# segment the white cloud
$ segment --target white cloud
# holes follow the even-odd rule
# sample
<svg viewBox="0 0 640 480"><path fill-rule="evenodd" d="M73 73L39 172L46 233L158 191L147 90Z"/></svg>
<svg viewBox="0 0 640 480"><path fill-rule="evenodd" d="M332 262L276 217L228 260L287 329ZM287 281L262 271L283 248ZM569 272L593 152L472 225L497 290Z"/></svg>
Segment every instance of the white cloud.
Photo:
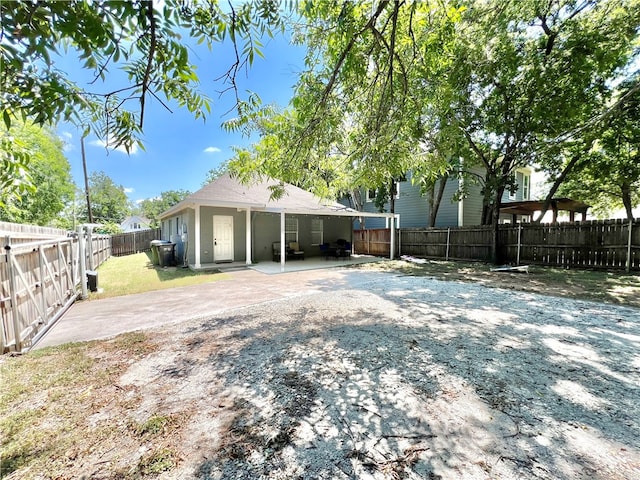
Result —
<svg viewBox="0 0 640 480"><path fill-rule="evenodd" d="M73 134L67 131L62 131L59 136L63 143L63 151L66 152L75 150L75 146L71 143L73 139Z"/></svg>
<svg viewBox="0 0 640 480"><path fill-rule="evenodd" d="M114 150L126 154L133 155L137 154L139 150L137 144L134 143L131 147L130 151L128 153L123 144L115 149L110 146L107 147L106 141L101 140L95 140L88 143L91 145L106 148L110 150Z"/></svg>
<svg viewBox="0 0 640 480"><path fill-rule="evenodd" d="M221 152L221 149L220 149L216 147L210 146L211 147L207 147L204 151L206 153L216 153Z"/></svg>
<svg viewBox="0 0 640 480"><path fill-rule="evenodd" d="M133 188L129 187L125 187L124 190L125 193L130 194L128 193L132 193L136 190Z"/></svg>

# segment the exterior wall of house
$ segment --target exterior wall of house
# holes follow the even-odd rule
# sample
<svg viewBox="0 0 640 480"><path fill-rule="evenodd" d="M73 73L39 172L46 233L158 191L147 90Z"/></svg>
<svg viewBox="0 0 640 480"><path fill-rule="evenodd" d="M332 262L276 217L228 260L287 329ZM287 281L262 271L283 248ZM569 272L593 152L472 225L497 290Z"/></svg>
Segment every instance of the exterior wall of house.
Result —
<svg viewBox="0 0 640 480"><path fill-rule="evenodd" d="M126 218L120 225L120 226L124 233L136 231L150 229L151 227L148 220L144 219L139 216L135 215Z"/></svg>
<svg viewBox="0 0 640 480"><path fill-rule="evenodd" d="M205 207L200 207L200 259L201 263L214 263L213 241L214 237L213 226L213 217L216 215L233 217L233 239L234 261L238 262L246 260L246 211L243 210L239 211L235 208Z"/></svg>
<svg viewBox="0 0 640 480"><path fill-rule="evenodd" d="M459 187L459 180L451 177L447 182L439 208L435 224L436 227L470 226L481 224L482 214L482 188L480 184L470 182L467 187L468 194L461 204L452 199ZM395 213L400 215L400 228L419 228L426 227L429 222L429 207L427 199L420 195L420 187L411 183L411 175L409 171L406 181L399 183L399 196L395 203ZM531 189L531 169L526 168L516 171L516 180L519 186L513 199L507 190L503 196L502 202L506 203L516 201L529 200ZM383 228L387 226L384 218L365 218L365 228ZM364 212L378 212L374 201L365 202L363 208ZM529 181L528 189L524 187L524 176L529 176ZM483 169L474 169L475 173L481 176L483 175ZM501 220L510 220L512 215L502 215ZM356 222L354 228L361 228L360 222ZM348 200L342 200L342 203L348 206ZM388 202L385 206L385 211L389 210ZM362 199L366 199L365 191Z"/></svg>
<svg viewBox="0 0 640 480"><path fill-rule="evenodd" d="M280 214L256 212L252 218L253 228L253 260L258 261L272 260L273 242L280 242ZM322 218L323 222L323 242L334 243L339 237L351 241L352 231L352 221L350 217L327 216ZM298 222L298 242L307 257L320 256L320 251L319 245L312 245L312 220L319 217L308 215L287 215L286 218L296 218Z"/></svg>
<svg viewBox="0 0 640 480"><path fill-rule="evenodd" d="M179 255L186 246L187 254L187 259L190 264L195 263L194 235L195 231L195 213L193 209L186 209L179 212L175 215L169 218L162 220L160 225L161 229L161 237L163 240L172 241L176 243L182 243L182 233L186 232L187 236L187 240L186 245L176 247L176 255Z"/></svg>
<svg viewBox="0 0 640 480"><path fill-rule="evenodd" d="M420 186L411 182L411 172L408 172L406 181L399 182L399 195L395 202L395 213L400 214L400 228L420 228L428 225L430 209L427 199L420 194ZM458 203L451 200L458 188L458 180L454 178L448 180L441 202L436 220L436 227L456 226L458 221ZM385 228L387 223L385 218L365 218L365 228ZM373 201L365 202L362 211L373 213L378 211ZM385 211L389 211L389 203L385 203ZM355 228L361 228L360 224L356 221ZM366 197L363 191L363 199Z"/></svg>
<svg viewBox="0 0 640 480"><path fill-rule="evenodd" d="M447 182L438 211L435 224L436 227L450 227L458 225L459 207L459 202L452 200L459 187L459 180L456 178L450 178ZM427 226L429 221L428 216L425 216L424 223L418 226L423 227ZM427 204L428 204L426 197L421 199Z"/></svg>

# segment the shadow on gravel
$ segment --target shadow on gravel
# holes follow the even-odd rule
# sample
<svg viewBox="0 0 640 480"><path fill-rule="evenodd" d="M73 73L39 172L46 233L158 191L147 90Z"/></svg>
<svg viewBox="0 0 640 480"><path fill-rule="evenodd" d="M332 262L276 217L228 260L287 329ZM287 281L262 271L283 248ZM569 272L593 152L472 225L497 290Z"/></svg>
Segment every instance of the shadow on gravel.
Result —
<svg viewBox="0 0 640 480"><path fill-rule="evenodd" d="M425 279L395 277L391 283L387 278L355 290L330 288L325 292L299 301L289 300L247 309L236 315L214 317L186 333L183 350L163 374L177 380L198 374L205 390L215 384L231 401L227 407L228 419L218 429L219 444L208 452L195 471L200 478L459 478L631 478L640 473L637 461L639 453L640 326L636 310Z"/></svg>

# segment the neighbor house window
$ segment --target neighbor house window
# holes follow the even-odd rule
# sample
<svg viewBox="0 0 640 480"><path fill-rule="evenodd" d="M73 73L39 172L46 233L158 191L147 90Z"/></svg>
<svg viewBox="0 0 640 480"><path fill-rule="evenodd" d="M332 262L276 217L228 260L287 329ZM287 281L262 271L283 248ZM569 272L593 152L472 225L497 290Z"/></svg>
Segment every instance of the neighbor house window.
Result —
<svg viewBox="0 0 640 480"><path fill-rule="evenodd" d="M285 217L285 243L294 242L298 242L298 218Z"/></svg>
<svg viewBox="0 0 640 480"><path fill-rule="evenodd" d="M376 197L376 189L368 189L366 192L366 202L370 202L369 203L374 201Z"/></svg>
<svg viewBox="0 0 640 480"><path fill-rule="evenodd" d="M311 223L311 233L312 245L319 245L323 243L323 220L314 218Z"/></svg>
<svg viewBox="0 0 640 480"><path fill-rule="evenodd" d="M377 190L375 189L370 189L366 191L366 202L374 202L377 196ZM396 190L396 193L394 197L395 199L399 199L400 197L400 184L396 182L395 186Z"/></svg>
<svg viewBox="0 0 640 480"><path fill-rule="evenodd" d="M530 175L523 175L523 200L529 200L530 198Z"/></svg>

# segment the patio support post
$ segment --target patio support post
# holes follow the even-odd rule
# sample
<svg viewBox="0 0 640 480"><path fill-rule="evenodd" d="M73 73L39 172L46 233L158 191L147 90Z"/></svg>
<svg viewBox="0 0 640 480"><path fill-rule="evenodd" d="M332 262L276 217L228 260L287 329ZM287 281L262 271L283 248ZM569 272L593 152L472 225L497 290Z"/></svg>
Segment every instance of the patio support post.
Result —
<svg viewBox="0 0 640 480"><path fill-rule="evenodd" d="M201 268L201 258L200 235L200 206L196 204L195 209L195 230L194 234L195 262L195 268L197 269Z"/></svg>
<svg viewBox="0 0 640 480"><path fill-rule="evenodd" d="M247 207L246 214L246 264L251 266L252 262L252 254L251 249L252 244L251 225L251 209Z"/></svg>
<svg viewBox="0 0 640 480"><path fill-rule="evenodd" d="M280 215L280 244L281 272L285 271L286 250L285 241L285 214L283 210Z"/></svg>
<svg viewBox="0 0 640 480"><path fill-rule="evenodd" d="M390 242L390 259L394 259L395 257L395 220L394 216L389 217L390 223L390 235L391 233Z"/></svg>

